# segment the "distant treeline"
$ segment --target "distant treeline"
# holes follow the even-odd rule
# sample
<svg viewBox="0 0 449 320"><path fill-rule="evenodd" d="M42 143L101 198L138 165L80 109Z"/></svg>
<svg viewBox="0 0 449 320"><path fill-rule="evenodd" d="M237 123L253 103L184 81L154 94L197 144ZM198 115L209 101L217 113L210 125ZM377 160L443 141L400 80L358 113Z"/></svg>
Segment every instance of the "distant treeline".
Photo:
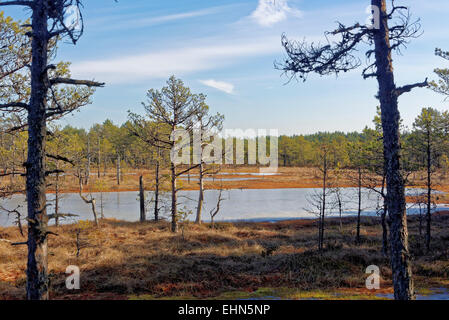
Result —
<svg viewBox="0 0 449 320"><path fill-rule="evenodd" d="M49 129L47 147L48 153L62 155L82 167L88 166L90 171L102 173L109 168L116 165L117 159L120 159L122 167L141 169L151 169L157 157L157 151L130 132L131 121L119 126L107 119L104 123L93 125L89 130L67 126L63 128L53 126ZM278 141L279 159L279 166L293 166L314 167L322 165L322 158L323 146L326 146L331 167L350 168L357 168L362 165L368 169L374 169L382 167L383 155L381 122L379 112L374 119L372 128L367 127L361 132L344 133L340 132L322 132L306 135L280 136ZM403 128L401 139L403 168L410 171L424 169L427 164L428 153L430 150L432 165L436 168L448 170L449 166L449 113L440 111L430 108L424 108L413 124L412 128ZM26 131L18 133L4 133L8 130L1 130L0 139L0 167L3 172L22 172L27 153L26 147L27 135ZM166 168L169 164L169 154L166 150L162 155L161 165ZM3 119L1 125L5 128L11 125L10 121ZM245 141L245 159L248 158L248 141ZM49 158L50 165L54 159Z"/></svg>

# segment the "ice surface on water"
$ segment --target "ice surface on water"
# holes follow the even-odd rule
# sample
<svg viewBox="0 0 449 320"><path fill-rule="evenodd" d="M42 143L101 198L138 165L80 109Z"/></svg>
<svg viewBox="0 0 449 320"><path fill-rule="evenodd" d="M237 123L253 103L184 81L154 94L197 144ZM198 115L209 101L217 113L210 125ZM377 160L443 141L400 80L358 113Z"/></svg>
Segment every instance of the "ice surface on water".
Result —
<svg viewBox="0 0 449 320"><path fill-rule="evenodd" d="M221 210L215 221L224 221L246 220L253 221L272 221L303 218L315 218L315 216L307 212L308 202L306 197L317 189L233 189L224 191L223 196L227 199L221 203ZM128 221L138 221L140 216L138 196L138 192L122 192L120 193L104 193L103 196L105 217ZM63 194L60 200L60 212L80 215L78 219L92 219L91 207L83 202L78 194ZM183 209L185 207L195 213L198 191L180 191L179 196L179 208ZM363 190L363 215L375 215L378 199L377 194ZM353 188L343 188L343 195L350 200L344 208L345 217L357 213L357 202L354 196L358 192ZM205 221L209 220L209 212L215 208L219 191L215 190L206 190L203 217ZM20 205L22 210L25 214L26 208L23 195L15 195L10 199L4 200L2 204L5 208L13 209ZM14 220L13 216L9 217L4 213L0 213L0 226L10 226ZM97 200L97 211L100 212L100 194L92 194ZM415 214L420 210L409 205L408 214ZM52 200L55 195L49 194L47 199ZM441 204L438 210L449 207ZM147 199L151 199L152 193L147 193ZM52 213L51 205L47 212ZM73 218L65 222L74 222ZM151 217L151 212L148 212L148 217ZM191 214L190 219L195 218ZM418 190L414 189L413 194Z"/></svg>

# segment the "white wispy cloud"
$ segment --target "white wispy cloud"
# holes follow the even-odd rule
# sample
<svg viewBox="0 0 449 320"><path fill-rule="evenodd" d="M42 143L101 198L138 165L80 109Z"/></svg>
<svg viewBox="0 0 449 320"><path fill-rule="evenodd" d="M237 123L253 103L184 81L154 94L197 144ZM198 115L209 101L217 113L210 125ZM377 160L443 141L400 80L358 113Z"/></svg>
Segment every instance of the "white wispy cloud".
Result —
<svg viewBox="0 0 449 320"><path fill-rule="evenodd" d="M103 30L118 30L139 28L174 22L176 21L202 17L222 13L223 11L233 9L239 5L231 4L233 5L227 5L211 7L203 9L182 12L156 16L148 17L146 13L132 14L125 14L109 16L89 22L90 24Z"/></svg>
<svg viewBox="0 0 449 320"><path fill-rule="evenodd" d="M251 14L251 18L252 18L259 24L263 26L271 26L287 19L289 15L297 17L301 16L301 12L297 9L293 8L288 5L288 0L259 0L258 6L255 11Z"/></svg>
<svg viewBox="0 0 449 320"><path fill-rule="evenodd" d="M199 10L168 15L157 17L145 18L134 21L133 26L145 26L163 23L192 18L216 14L222 11L229 6L218 6L215 7Z"/></svg>
<svg viewBox="0 0 449 320"><path fill-rule="evenodd" d="M213 79L208 79L210 80L200 80L201 83L205 85L216 89L220 91L224 92L228 94L233 94L235 86L232 84L227 82L221 81L217 81Z"/></svg>
<svg viewBox="0 0 449 320"><path fill-rule="evenodd" d="M189 47L178 47L167 50L138 55L132 55L114 58L93 60L73 63L71 68L72 72L75 76L95 78L100 79L109 83L135 83L144 80L165 78L173 74L180 76L195 72L215 69L229 65L239 59L281 52L278 36L272 38L264 38L264 42L257 39L234 41L228 44L193 45Z"/></svg>

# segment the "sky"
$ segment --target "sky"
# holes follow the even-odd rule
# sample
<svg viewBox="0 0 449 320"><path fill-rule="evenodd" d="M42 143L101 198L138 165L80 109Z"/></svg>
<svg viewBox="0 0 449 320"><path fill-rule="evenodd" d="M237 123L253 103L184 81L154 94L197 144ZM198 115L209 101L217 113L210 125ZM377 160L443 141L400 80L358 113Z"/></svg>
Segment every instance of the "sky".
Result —
<svg viewBox="0 0 449 320"><path fill-rule="evenodd" d="M75 47L67 42L60 44L57 59L72 62L71 70L74 78L106 82L106 87L97 90L90 105L64 119L61 123L87 128L108 118L119 125L126 121L128 110L142 114L147 90L162 88L171 74L181 79L195 93L204 93L213 113L219 112L225 116L225 129L278 129L281 134L308 134L320 131L359 131L371 125L378 103L375 97L377 86L375 79L363 80L360 69L342 75L325 77L311 75L305 83L293 81L274 68L274 61L282 61L285 56L280 41L283 32L291 39L316 41L324 40L324 31L334 29L337 20L351 26L354 22L365 23L368 17L366 10L370 2L357 0L274 0L204 0L118 0L85 0L83 12L85 27L84 34ZM433 70L437 67L449 67L449 62L434 56L434 51L437 47L449 50L449 2L445 0L397 0L398 4L407 3L415 17L420 17L424 33L420 38L414 39L401 54L394 56L397 86L419 82L428 77L434 80ZM400 109L405 125L410 126L422 107L432 107L447 111L449 101L427 89L418 89L400 98ZM6 13L16 18L24 18L28 12L11 8L5 8ZM366 47L359 48L362 61L366 62L363 53Z"/></svg>

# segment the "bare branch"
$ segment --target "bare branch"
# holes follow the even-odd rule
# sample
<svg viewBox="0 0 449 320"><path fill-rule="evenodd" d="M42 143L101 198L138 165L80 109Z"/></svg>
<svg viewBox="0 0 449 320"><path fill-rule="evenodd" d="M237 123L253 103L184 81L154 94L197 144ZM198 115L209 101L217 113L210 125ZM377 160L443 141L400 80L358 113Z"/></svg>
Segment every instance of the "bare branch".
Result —
<svg viewBox="0 0 449 320"><path fill-rule="evenodd" d="M308 73L316 73L320 75L338 74L341 72L346 72L358 68L361 64L360 59L355 56L356 46L362 41L364 36L370 33L369 29L357 23L349 28L340 23L338 29L326 33L327 45L315 44L314 43L308 44L304 41L300 42L296 41L289 41L284 33L282 37L282 45L285 49L287 54L287 59L282 63L276 63L275 66L278 69L296 76L305 81ZM340 37L338 40L331 42L328 37L328 35Z"/></svg>
<svg viewBox="0 0 449 320"><path fill-rule="evenodd" d="M0 6L7 6L14 5L23 6L27 6L31 8L33 7L34 2L32 1L3 1L5 2L0 2Z"/></svg>
<svg viewBox="0 0 449 320"><path fill-rule="evenodd" d="M411 91L415 88L419 88L428 87L429 85L427 77L426 80L424 82L412 84L397 88L396 90L396 94L398 97L403 94Z"/></svg>
<svg viewBox="0 0 449 320"><path fill-rule="evenodd" d="M0 109L12 109L16 108L28 110L29 106L28 104L19 102L10 102L12 103L0 104Z"/></svg>
<svg viewBox="0 0 449 320"><path fill-rule="evenodd" d="M61 84L76 85L83 85L89 87L104 87L105 83L95 82L96 81L83 80L79 80L67 78L54 78L56 79L51 79L50 82L51 85Z"/></svg>

